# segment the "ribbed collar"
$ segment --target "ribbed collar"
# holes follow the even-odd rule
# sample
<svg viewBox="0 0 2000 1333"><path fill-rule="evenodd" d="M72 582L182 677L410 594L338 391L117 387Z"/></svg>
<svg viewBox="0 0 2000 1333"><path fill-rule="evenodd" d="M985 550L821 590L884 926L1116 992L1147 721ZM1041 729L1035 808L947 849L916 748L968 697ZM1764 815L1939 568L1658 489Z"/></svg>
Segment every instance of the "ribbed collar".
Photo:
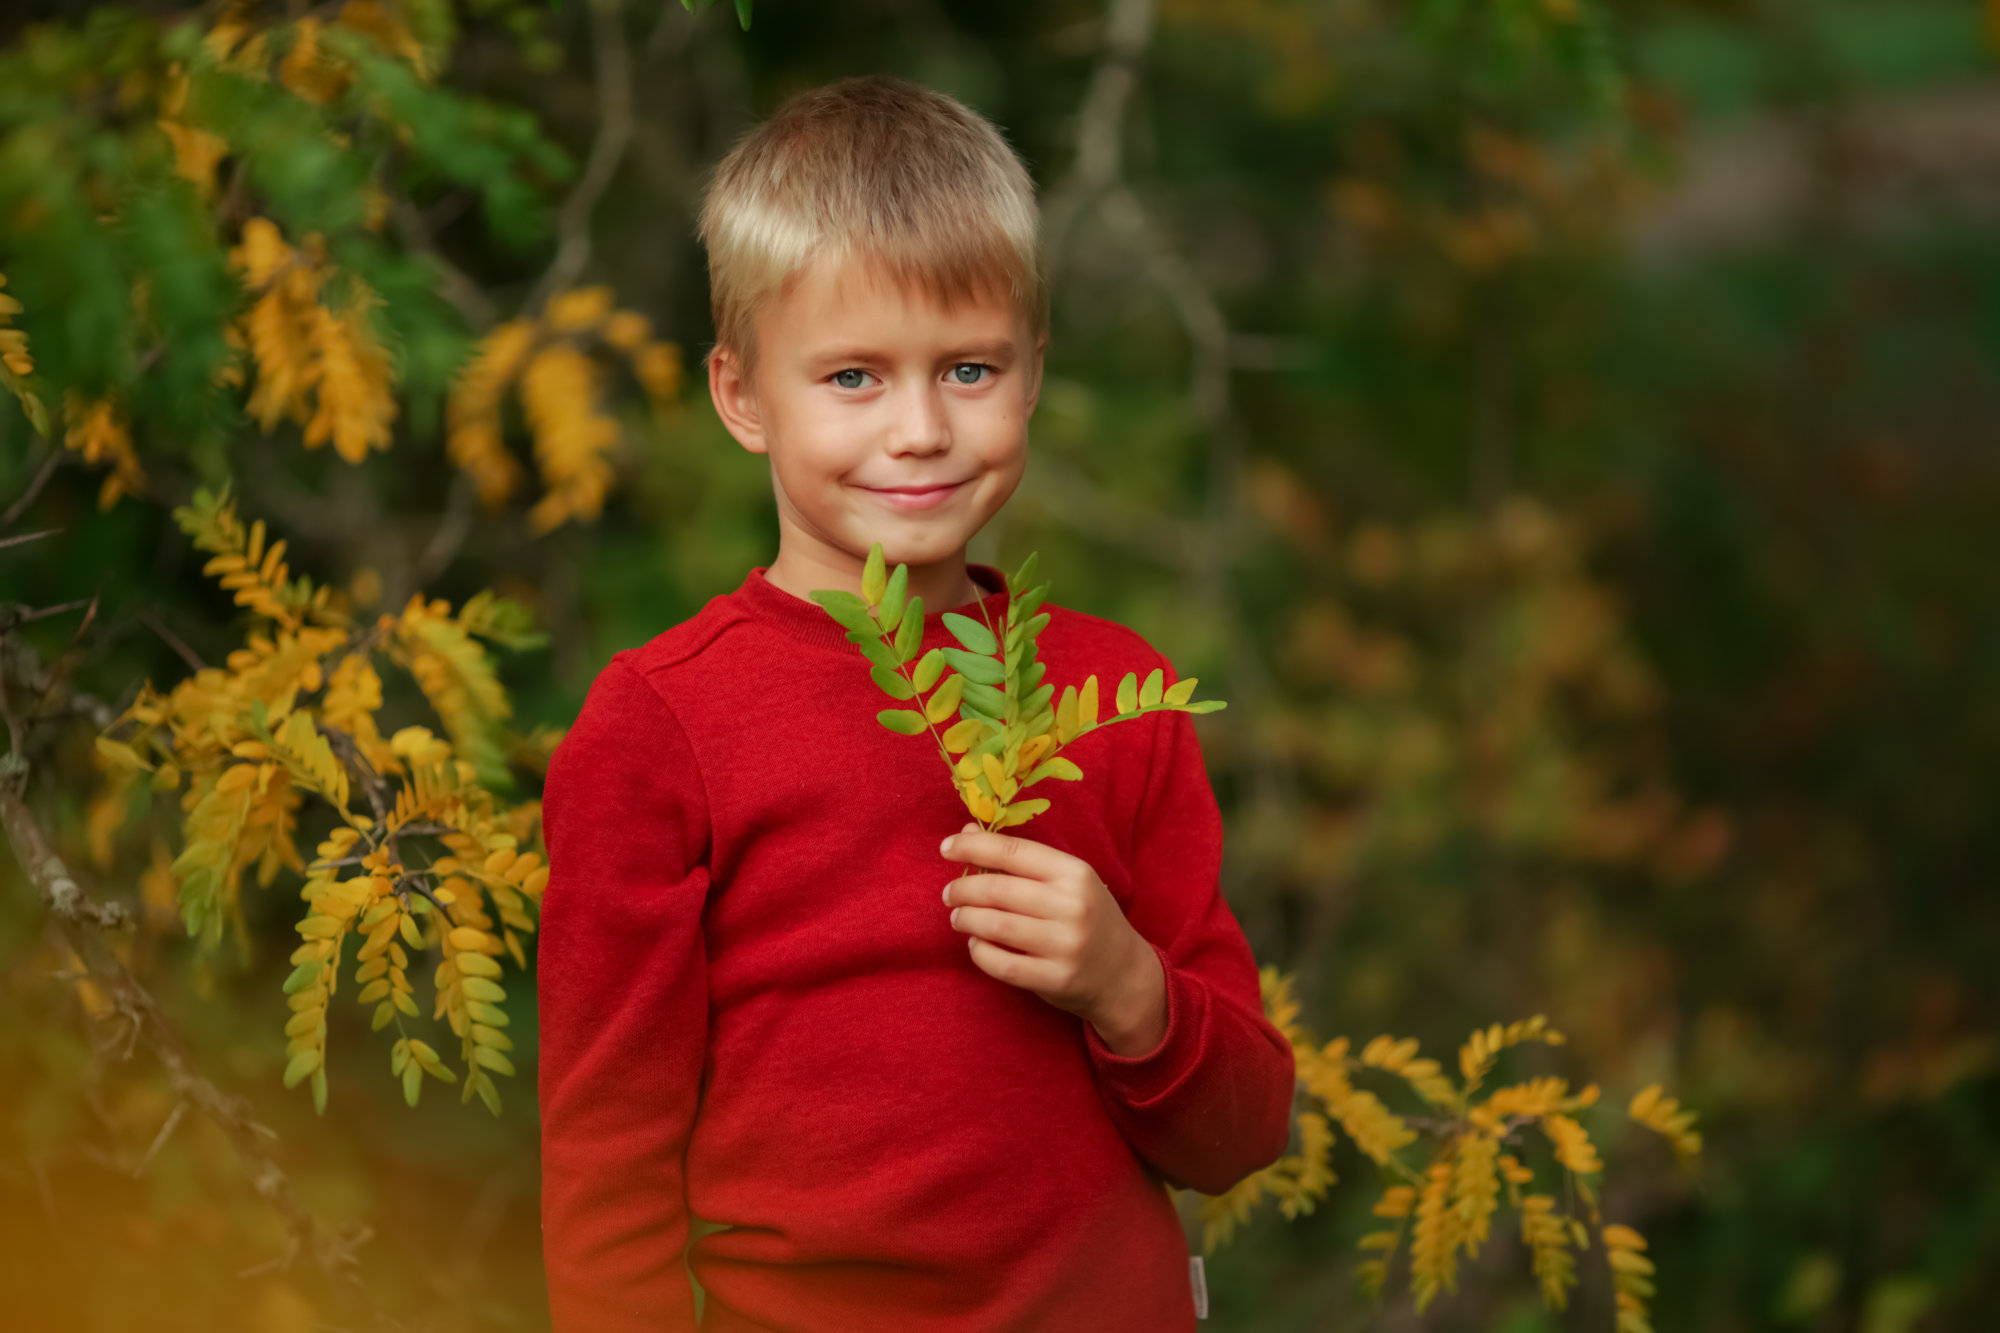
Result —
<svg viewBox="0 0 2000 1333"><path fill-rule="evenodd" d="M847 640L845 630L817 603L779 588L765 577L768 566L752 567L741 586L730 595L750 616L804 643L844 653L858 653L858 647ZM1007 605L1005 574L996 566L968 561L967 572L977 585L992 590L985 597L950 608L924 608L926 624L921 649L957 644L941 619L940 610L954 611L980 623L998 625Z"/></svg>

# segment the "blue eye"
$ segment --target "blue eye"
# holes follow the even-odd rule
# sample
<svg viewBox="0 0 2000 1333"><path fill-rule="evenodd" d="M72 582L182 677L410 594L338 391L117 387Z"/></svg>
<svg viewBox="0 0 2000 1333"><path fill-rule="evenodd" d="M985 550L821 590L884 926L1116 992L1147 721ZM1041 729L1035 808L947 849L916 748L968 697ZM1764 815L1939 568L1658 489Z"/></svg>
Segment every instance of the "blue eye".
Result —
<svg viewBox="0 0 2000 1333"><path fill-rule="evenodd" d="M979 383L982 377L991 368L981 363L962 363L952 369L952 374L956 382L968 385Z"/></svg>
<svg viewBox="0 0 2000 1333"><path fill-rule="evenodd" d="M858 369L844 369L834 374L831 378L840 387L848 389L856 389L863 387L867 373Z"/></svg>

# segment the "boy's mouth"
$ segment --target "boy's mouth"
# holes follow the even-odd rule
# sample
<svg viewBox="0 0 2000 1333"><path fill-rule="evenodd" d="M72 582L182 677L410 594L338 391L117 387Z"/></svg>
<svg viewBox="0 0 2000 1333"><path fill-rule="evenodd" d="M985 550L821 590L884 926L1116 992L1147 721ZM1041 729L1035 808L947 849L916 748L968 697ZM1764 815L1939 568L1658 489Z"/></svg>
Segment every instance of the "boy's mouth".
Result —
<svg viewBox="0 0 2000 1333"><path fill-rule="evenodd" d="M892 507L905 510L927 509L942 503L964 485L964 481L919 487L874 488L864 487Z"/></svg>

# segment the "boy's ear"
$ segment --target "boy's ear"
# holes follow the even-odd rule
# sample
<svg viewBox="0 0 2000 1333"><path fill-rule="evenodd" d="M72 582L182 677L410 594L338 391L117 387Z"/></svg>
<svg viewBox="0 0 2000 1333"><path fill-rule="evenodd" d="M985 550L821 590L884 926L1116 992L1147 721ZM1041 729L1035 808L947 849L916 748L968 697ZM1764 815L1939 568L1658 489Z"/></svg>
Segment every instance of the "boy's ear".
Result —
<svg viewBox="0 0 2000 1333"><path fill-rule="evenodd" d="M1029 368L1027 398L1025 414L1031 417L1038 401L1043 379L1044 359L1049 335L1045 332L1038 336L1033 351Z"/></svg>
<svg viewBox="0 0 2000 1333"><path fill-rule="evenodd" d="M745 374L741 359L733 349L725 345L717 345L708 357L708 375L711 398L718 415L729 432L746 450L758 453L768 452L760 408L751 377Z"/></svg>

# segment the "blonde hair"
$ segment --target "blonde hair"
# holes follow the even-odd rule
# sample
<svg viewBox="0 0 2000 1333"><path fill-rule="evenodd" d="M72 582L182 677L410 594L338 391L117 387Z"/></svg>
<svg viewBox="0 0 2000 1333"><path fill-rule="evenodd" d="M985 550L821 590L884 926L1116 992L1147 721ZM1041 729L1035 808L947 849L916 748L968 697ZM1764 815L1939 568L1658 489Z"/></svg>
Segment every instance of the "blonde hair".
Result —
<svg viewBox="0 0 2000 1333"><path fill-rule="evenodd" d="M1039 337L1047 326L1047 295L1040 254L1034 185L1020 159L988 120L946 95L897 77L875 75L839 81L795 96L740 141L717 167L703 200L698 232L708 254L716 346L732 348L747 370L754 366L756 314L816 258L860 259L900 284L922 289L947 304L1002 287Z"/></svg>

